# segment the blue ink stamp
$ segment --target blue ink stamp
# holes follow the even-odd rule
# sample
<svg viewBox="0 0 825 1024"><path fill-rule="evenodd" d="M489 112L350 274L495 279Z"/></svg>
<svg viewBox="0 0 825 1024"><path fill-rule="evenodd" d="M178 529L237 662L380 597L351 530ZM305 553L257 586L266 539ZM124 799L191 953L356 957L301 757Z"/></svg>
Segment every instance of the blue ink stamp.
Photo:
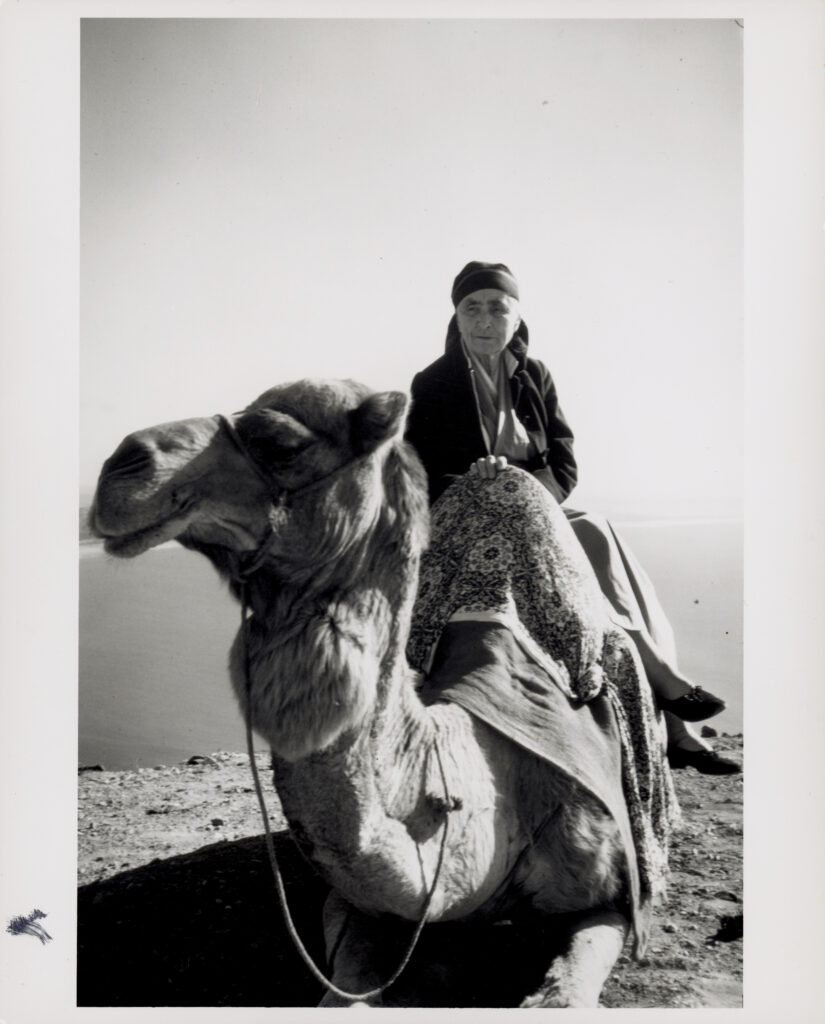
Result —
<svg viewBox="0 0 825 1024"><path fill-rule="evenodd" d="M38 909L34 909L28 916L20 916L12 918L7 927L6 931L12 934L27 934L32 935L40 939L41 943L44 945L53 938L38 921L48 915Z"/></svg>

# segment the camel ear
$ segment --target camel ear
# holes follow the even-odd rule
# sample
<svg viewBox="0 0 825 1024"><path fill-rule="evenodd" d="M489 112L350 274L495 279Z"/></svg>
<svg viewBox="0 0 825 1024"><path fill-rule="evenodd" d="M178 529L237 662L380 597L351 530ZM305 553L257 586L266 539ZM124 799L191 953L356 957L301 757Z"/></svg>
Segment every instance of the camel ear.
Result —
<svg viewBox="0 0 825 1024"><path fill-rule="evenodd" d="M403 429L408 400L407 396L401 392L392 391L374 394L370 396L358 407L350 413L350 438L353 451L357 454L366 454L372 451L381 443L401 433Z"/></svg>

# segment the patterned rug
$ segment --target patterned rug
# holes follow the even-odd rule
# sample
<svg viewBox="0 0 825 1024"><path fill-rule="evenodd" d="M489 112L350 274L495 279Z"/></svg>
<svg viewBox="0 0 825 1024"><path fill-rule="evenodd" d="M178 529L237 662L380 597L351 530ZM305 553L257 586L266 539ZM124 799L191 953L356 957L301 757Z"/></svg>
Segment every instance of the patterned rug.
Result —
<svg viewBox="0 0 825 1024"><path fill-rule="evenodd" d="M668 837L680 814L665 754L661 726L638 654L626 633L612 623L594 573L561 508L531 475L512 467L491 481L468 475L458 478L433 505L431 516L431 544L423 559L407 654L412 665L428 674L440 639L449 622L493 622L508 629L524 653L543 670L547 688L554 687L564 695L574 711L604 696L612 709L621 747L621 781L636 855L642 907L648 907L666 888ZM526 745L503 720L495 726ZM543 755L553 761L550 735ZM637 928L637 948L644 942Z"/></svg>

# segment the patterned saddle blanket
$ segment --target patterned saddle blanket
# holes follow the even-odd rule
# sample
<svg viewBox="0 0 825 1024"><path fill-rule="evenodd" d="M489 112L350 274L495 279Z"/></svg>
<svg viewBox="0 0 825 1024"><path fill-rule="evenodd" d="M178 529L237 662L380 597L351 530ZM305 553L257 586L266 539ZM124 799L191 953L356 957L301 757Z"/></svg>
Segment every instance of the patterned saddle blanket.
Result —
<svg viewBox="0 0 825 1024"><path fill-rule="evenodd" d="M627 842L630 890L634 898L637 950L643 945L649 907L666 885L668 836L678 817L678 806L664 752L661 729L644 670L631 640L609 617L595 575L561 508L538 482L527 473L513 467L490 481L468 475L458 478L432 507L430 548L424 554L407 653L411 664L426 675L424 698L453 700L513 740L564 770L592 792L609 809Z"/></svg>

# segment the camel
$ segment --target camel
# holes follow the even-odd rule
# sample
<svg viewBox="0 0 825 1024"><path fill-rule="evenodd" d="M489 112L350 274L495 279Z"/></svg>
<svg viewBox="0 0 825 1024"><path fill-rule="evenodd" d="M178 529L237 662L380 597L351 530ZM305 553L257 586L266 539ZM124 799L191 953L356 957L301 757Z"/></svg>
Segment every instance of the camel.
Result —
<svg viewBox="0 0 825 1024"><path fill-rule="evenodd" d="M345 1005L383 983L395 966L399 937L411 935L434 880L426 923L488 920L531 915L564 936L539 988L521 1004L530 1007L594 1006L630 931L627 854L615 819L586 788L453 702L422 702L419 673L410 667L405 652L429 520L426 479L415 453L403 438L408 397L400 392L374 392L352 381L301 381L273 387L235 416L211 416L164 424L130 434L103 465L89 521L111 555L130 558L171 539L209 558L249 614L230 652L230 676L241 710L271 749L274 784L294 839L331 887L323 922L331 981L353 998L330 992L320 1005ZM366 1001L391 1006L391 990Z"/></svg>

